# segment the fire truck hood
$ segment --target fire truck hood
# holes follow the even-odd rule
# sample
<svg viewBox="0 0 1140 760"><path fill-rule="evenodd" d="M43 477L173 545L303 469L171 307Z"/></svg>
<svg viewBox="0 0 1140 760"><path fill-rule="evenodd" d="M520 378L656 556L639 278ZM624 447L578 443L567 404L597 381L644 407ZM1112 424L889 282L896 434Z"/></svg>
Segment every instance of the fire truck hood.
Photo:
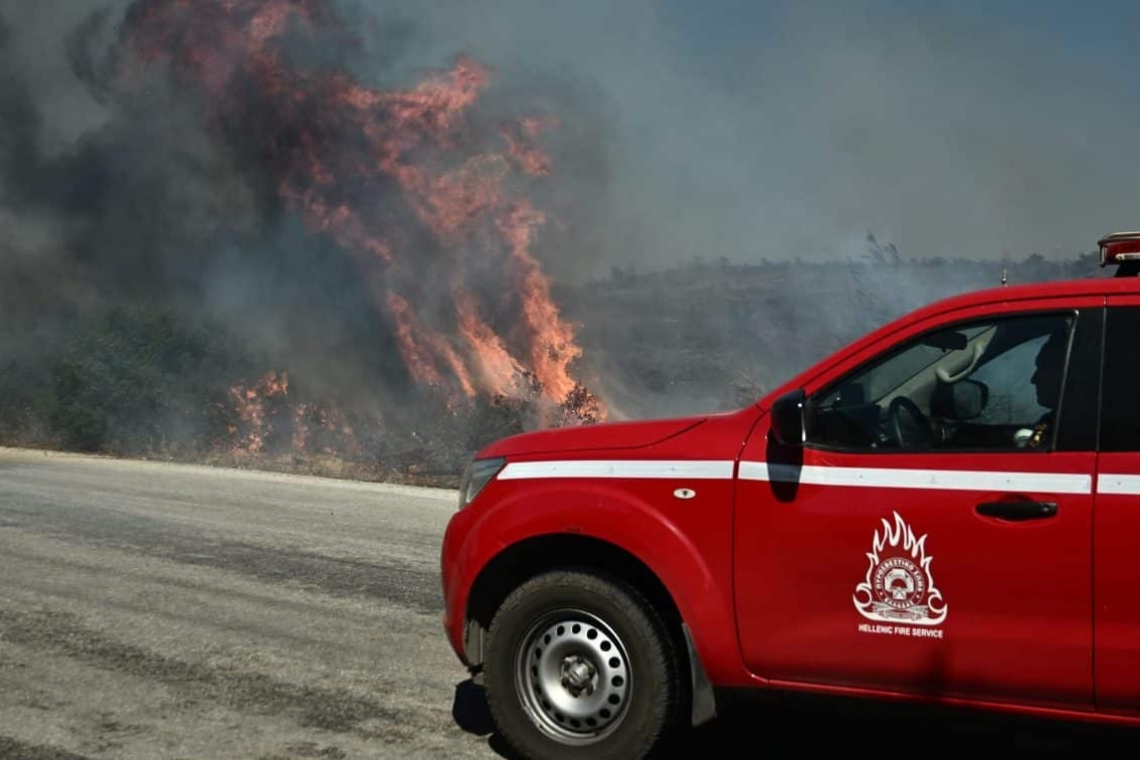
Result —
<svg viewBox="0 0 1140 760"><path fill-rule="evenodd" d="M597 450L636 449L655 444L694 428L708 419L707 415L656 420L612 422L561 428L518 434L492 443L479 452L478 457L512 456L561 452Z"/></svg>

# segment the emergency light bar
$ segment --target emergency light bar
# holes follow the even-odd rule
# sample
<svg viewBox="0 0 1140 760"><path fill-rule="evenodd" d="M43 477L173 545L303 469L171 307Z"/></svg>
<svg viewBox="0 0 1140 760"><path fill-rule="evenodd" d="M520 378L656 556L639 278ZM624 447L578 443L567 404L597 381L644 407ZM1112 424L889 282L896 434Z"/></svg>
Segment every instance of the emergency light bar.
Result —
<svg viewBox="0 0 1140 760"><path fill-rule="evenodd" d="M1101 268L1110 265L1121 265L1117 272L1117 276L1134 276L1140 273L1140 231L1113 232L1098 241L1100 257L1099 261Z"/></svg>

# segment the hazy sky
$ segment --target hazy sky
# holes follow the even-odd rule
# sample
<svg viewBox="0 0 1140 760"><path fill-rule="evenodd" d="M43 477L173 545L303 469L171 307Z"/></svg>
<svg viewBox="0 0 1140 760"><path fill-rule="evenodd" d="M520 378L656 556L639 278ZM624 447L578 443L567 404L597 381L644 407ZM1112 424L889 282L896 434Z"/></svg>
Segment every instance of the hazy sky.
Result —
<svg viewBox="0 0 1140 760"><path fill-rule="evenodd" d="M868 231L906 256L1022 257L1031 253L1067 257L1092 248L1103 233L1140 226L1134 168L1140 155L1140 103L1134 85L1140 50L1127 35L1140 21L1140 7L1133 3L989 2L926 3L649 0L436 0L346 0L341 6L364 5L379 19L403 18L408 34L383 52L385 73L445 67L462 51L496 69L496 88L571 87L581 108L560 114L570 130L594 129L606 171L577 177L572 189L608 199L611 230L588 257L595 263L654 267L700 257L736 260L857 255ZM26 69L40 83L41 105L54 140L66 143L98 120L98 109L69 75L62 36L98 4L89 0L0 0ZM574 174L576 166L556 165L551 181ZM121 16L125 1L105 4Z"/></svg>
<svg viewBox="0 0 1140 760"><path fill-rule="evenodd" d="M738 259L843 253L870 232L897 245L904 256L944 256L1065 255L1094 248L1097 237L1111 230L1140 226L1132 168L1140 157L1134 77L1140 54L1127 32L1140 21L1140 6L1131 3L989 2L774 2L666 0L647 2L548 2L453 3L437 11L433 21L473 53L512 71L541 65L595 82L620 114L617 185L648 241L645 257L681 258L700 253Z"/></svg>

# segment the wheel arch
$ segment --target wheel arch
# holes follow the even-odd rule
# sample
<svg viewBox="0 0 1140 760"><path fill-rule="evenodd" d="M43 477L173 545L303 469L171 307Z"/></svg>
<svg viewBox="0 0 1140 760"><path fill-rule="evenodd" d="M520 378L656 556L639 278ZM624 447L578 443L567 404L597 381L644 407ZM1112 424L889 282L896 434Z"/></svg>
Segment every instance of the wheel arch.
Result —
<svg viewBox="0 0 1140 760"><path fill-rule="evenodd" d="M706 673L689 628L675 600L663 581L648 565L628 550L598 537L571 533L559 533L532 536L519 541L502 550L483 567L471 587L467 602L464 648L467 660L476 669L481 668L483 643L494 614L510 592L521 583L546 571L571 569L602 574L631 585L652 605L666 625L668 634L682 661L689 670L688 693L692 725L699 725L715 717L716 711L714 690Z"/></svg>

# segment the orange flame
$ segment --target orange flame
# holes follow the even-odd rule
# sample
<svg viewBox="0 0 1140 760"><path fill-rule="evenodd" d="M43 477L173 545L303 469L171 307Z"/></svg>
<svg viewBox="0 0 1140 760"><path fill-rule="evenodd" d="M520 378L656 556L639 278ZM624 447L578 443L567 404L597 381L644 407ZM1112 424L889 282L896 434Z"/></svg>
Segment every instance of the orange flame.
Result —
<svg viewBox="0 0 1140 760"><path fill-rule="evenodd" d="M546 221L545 214L535 210L526 201L520 201L499 220L499 229L510 245L511 263L522 303L522 320L516 328L525 345L529 345L531 365L540 382L556 400L563 401L576 384L567 371L568 365L581 354L581 349L574 343L574 329L563 322L550 293L550 282L529 250L537 227Z"/></svg>
<svg viewBox="0 0 1140 760"><path fill-rule="evenodd" d="M399 294L388 291L388 306L396 319L399 344L406 363L414 376L421 381L436 387L445 387L444 378L441 368L451 371L459 383L464 394L470 398L476 393L467 370L458 354L443 335L418 323L416 316L408 302Z"/></svg>
<svg viewBox="0 0 1140 760"><path fill-rule="evenodd" d="M494 394L509 395L525 368L505 348L500 337L480 318L475 300L468 294L460 292L455 295L461 333L475 350L480 360L483 384Z"/></svg>
<svg viewBox="0 0 1140 760"><path fill-rule="evenodd" d="M569 368L583 353L576 341L577 326L566 323L552 297L550 283L532 249L546 215L513 193L512 171L537 179L551 175L552 161L536 143L542 132L559 124L557 118L529 116L502 125L490 136L471 132L468 116L492 78L491 70L461 54L450 68L405 89L380 90L355 80L343 71L307 71L290 65L283 49L285 32L347 35L321 0L137 0L128 15L122 53L134 51L145 64L168 62L180 81L200 88L220 129L239 123L242 138L261 146L281 198L315 231L325 234L358 260L391 323L409 374L419 382L468 399L480 393L510 393L520 373L533 373L546 400L561 404L578 387ZM452 308L440 312L419 298L424 258L451 277ZM505 315L499 301L484 301L465 279L473 262L480 271L499 271L515 312ZM407 228L416 222L436 244L425 251L422 232ZM490 148L486 138L497 138L501 150Z"/></svg>
<svg viewBox="0 0 1140 760"><path fill-rule="evenodd" d="M230 395L239 419L244 425L243 431L235 427L230 427L230 433L238 439L234 447L235 452L257 454L263 450L268 429L266 401L275 397L287 395L288 389L288 377L286 373L268 372L253 387L235 386L230 389Z"/></svg>
<svg viewBox="0 0 1140 760"><path fill-rule="evenodd" d="M507 144L510 158L527 174L545 176L551 173L551 163L549 157L532 143L542 130L559 125L559 121L552 117L544 118L524 117L515 124L507 124L500 127L500 133Z"/></svg>

